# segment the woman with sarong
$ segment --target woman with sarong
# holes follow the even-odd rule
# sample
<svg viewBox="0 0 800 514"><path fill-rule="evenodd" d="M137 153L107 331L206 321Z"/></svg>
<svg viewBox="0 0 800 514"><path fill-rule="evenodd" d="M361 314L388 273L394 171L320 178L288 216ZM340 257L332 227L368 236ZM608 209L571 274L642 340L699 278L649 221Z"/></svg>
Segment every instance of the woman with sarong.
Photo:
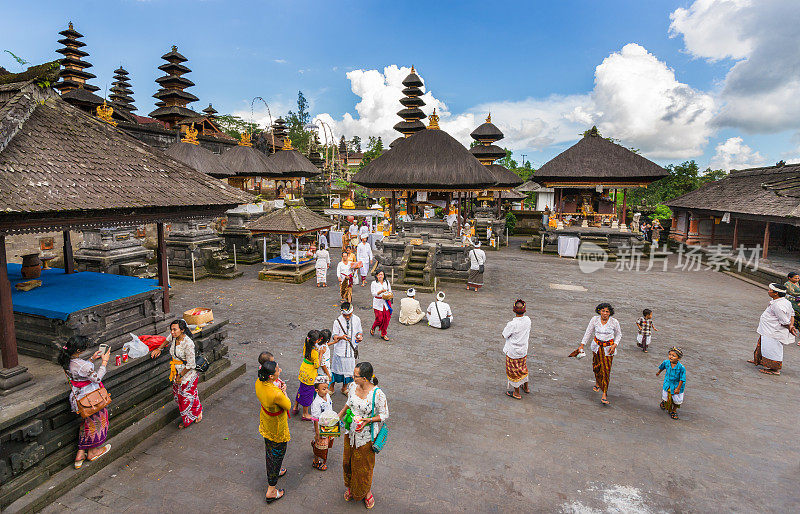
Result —
<svg viewBox="0 0 800 514"><path fill-rule="evenodd" d="M758 328L759 339L754 352L754 359L747 362L762 366L761 372L770 375L780 375L783 358L783 345L794 343L794 337L799 331L793 326L794 316L794 311L789 301L785 298L786 290L778 283L771 283L768 292L771 299L770 303L760 317Z"/></svg>
<svg viewBox="0 0 800 514"><path fill-rule="evenodd" d="M350 388L346 405L339 413L339 419L345 418L348 410L352 411L352 418L344 436L343 472L346 489L344 496L345 501L362 500L368 509L374 508L375 501L371 490L375 460L375 453L372 447L373 437L379 433L382 425L389 417L389 412L386 396L378 386L378 380L374 375L372 366L368 361L356 364L353 375L355 386Z"/></svg>
<svg viewBox="0 0 800 514"><path fill-rule="evenodd" d="M330 255L327 249L327 243L320 240L320 246L315 255L315 266L317 287L327 287L327 273L331 263Z"/></svg>
<svg viewBox="0 0 800 514"><path fill-rule="evenodd" d="M291 401L275 383L279 378L281 370L273 359L272 361L266 361L260 366L255 386L256 395L261 405L260 414L259 433L264 438L266 467L268 486L266 493L266 503L271 503L283 497L285 493L284 489L277 489L276 486L279 478L285 475L287 471L282 465L290 435L288 427L288 412L291 408Z"/></svg>
<svg viewBox="0 0 800 514"><path fill-rule="evenodd" d="M787 299L793 307L795 320L795 327L800 329L800 275L796 272L790 272L787 277L789 279L783 284L787 292Z"/></svg>
<svg viewBox="0 0 800 514"><path fill-rule="evenodd" d="M374 337L376 329L380 329L381 338L389 342L387 334L388 326L391 319L392 310L391 309L391 299L384 296L392 293L391 285L387 279L383 270L378 270L375 275L375 279L371 286L371 292L373 299L373 308L375 317L374 322L369 333Z"/></svg>
<svg viewBox="0 0 800 514"><path fill-rule="evenodd" d="M170 344L169 352L172 358L170 362L170 380L173 384L172 388L173 396L178 406L181 420L177 428L182 429L202 421L203 413L198 391L199 376L195 368L195 345L189 336L190 330L184 319L173 320L170 326L170 335L163 344L151 352L151 358L159 357L163 346Z"/></svg>
<svg viewBox="0 0 800 514"><path fill-rule="evenodd" d="M588 342L593 353L592 366L596 382L593 391L597 392L602 391L601 403L606 405L610 404L607 395L612 365L621 337L621 330L619 322L613 317L614 309L609 303L600 303L595 310L598 315L591 318L579 347L580 352Z"/></svg>
<svg viewBox="0 0 800 514"><path fill-rule="evenodd" d="M104 354L98 351L93 354L90 360L81 359L79 355L89 347L89 340L84 336L72 336L60 350L58 358L58 362L64 369L69 381L71 388L69 399L73 413L78 412L77 400L85 395L103 387L102 380L106 372L106 368L110 355L110 347ZM78 449L74 462L75 469L81 468L85 460L94 461L111 450L111 444L106 443L109 425L108 409L105 408L82 420L78 436ZM101 366L96 370L91 360L101 359Z"/></svg>

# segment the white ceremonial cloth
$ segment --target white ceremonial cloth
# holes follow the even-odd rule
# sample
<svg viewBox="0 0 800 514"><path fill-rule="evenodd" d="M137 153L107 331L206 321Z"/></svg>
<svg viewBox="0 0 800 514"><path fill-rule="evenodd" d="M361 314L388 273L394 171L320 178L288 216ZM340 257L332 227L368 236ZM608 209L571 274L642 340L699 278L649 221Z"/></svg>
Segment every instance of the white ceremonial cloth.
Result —
<svg viewBox="0 0 800 514"><path fill-rule="evenodd" d="M531 319L525 315L524 316L516 317L509 321L503 330L502 334L505 339L505 343L503 351L509 358L518 359L527 355L529 347L529 341L531 325Z"/></svg>

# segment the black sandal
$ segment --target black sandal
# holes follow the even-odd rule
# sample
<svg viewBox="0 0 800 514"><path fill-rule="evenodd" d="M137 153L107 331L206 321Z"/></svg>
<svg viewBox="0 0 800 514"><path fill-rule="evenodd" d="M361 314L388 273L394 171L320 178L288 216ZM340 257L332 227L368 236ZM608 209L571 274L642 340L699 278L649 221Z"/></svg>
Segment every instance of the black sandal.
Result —
<svg viewBox="0 0 800 514"><path fill-rule="evenodd" d="M660 407L662 410L666 410L666 401L661 401L660 406Z"/></svg>
<svg viewBox="0 0 800 514"><path fill-rule="evenodd" d="M672 411L671 413L670 411L670 417L675 420L678 420L679 418L677 412Z"/></svg>
<svg viewBox="0 0 800 514"><path fill-rule="evenodd" d="M285 490L283 489L278 489L277 491L278 493L276 497L271 497L273 498L267 497L265 498L267 504L270 504L282 498L285 494Z"/></svg>

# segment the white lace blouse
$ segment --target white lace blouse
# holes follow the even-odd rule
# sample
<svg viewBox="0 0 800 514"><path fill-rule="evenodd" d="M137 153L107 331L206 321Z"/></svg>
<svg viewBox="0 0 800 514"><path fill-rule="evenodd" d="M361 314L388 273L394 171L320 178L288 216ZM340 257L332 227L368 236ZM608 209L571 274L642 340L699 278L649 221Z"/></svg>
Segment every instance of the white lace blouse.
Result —
<svg viewBox="0 0 800 514"><path fill-rule="evenodd" d="M589 344L593 353L597 353L599 349L599 345L594 340L595 336L600 341L613 341L618 345L620 344L621 334L621 329L618 320L611 316L605 324L602 323L599 315L595 315L590 321L586 330L581 344ZM616 355L616 348L612 354L609 346L605 346L605 355Z"/></svg>
<svg viewBox="0 0 800 514"><path fill-rule="evenodd" d="M376 415L380 416L381 422L372 423L372 429L368 423L359 433L355 429L356 425L355 421L351 423L351 427L348 433L350 440L352 446L356 448L360 447L372 441L372 432L377 436L382 424L389 418L389 413L386 396L382 390L377 386L371 391L367 395L365 399L359 398L356 392L357 387L353 384L349 389L348 398L346 404L352 411L354 416L359 416L363 418L367 418ZM373 395L375 395L375 414L372 410Z"/></svg>
<svg viewBox="0 0 800 514"><path fill-rule="evenodd" d="M170 354L172 358L184 361L176 366L176 370L179 374L185 370L188 370L181 379L181 384L185 384L193 380L197 374L195 370L195 344L189 336L185 334L180 343L176 343L171 334L167 339L170 344Z"/></svg>

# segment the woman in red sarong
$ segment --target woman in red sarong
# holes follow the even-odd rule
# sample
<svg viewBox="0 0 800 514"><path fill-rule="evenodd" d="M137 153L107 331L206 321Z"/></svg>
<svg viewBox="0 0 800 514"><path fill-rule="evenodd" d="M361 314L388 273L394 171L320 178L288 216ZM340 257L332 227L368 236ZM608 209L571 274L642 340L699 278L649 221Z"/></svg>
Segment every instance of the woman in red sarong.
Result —
<svg viewBox="0 0 800 514"><path fill-rule="evenodd" d="M195 368L195 345L189 336L190 331L184 319L174 320L170 325L170 335L162 346L151 352L151 357L155 358L159 356L164 345L169 344L172 359L170 363L170 379L173 383L172 389L174 398L178 406L181 419L179 428L185 428L194 423L202 422L202 405L199 398L198 389L199 376Z"/></svg>

